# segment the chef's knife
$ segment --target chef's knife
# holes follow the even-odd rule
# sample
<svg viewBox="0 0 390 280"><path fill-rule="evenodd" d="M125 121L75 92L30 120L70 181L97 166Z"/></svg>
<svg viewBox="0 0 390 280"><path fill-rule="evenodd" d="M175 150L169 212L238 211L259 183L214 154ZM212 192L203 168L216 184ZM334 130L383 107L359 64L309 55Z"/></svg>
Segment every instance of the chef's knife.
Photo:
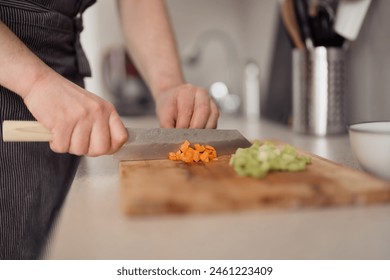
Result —
<svg viewBox="0 0 390 280"><path fill-rule="evenodd" d="M226 155L233 154L239 146L243 148L248 147L252 144L236 130L206 129L187 129L165 128L153 128L149 129L143 128L127 128L129 137L127 142L123 146L114 156L119 160L140 160L167 159L168 153L177 151L182 143L187 140L192 143L207 144L214 147L219 155ZM40 123L32 121L3 121L3 142L15 141L24 142L47 142L52 140L52 134L44 127Z"/></svg>

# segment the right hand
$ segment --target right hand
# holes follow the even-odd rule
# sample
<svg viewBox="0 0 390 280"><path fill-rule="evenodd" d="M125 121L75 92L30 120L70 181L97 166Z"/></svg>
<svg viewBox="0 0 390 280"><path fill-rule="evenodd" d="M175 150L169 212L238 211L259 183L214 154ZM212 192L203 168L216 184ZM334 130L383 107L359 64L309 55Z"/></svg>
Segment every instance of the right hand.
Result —
<svg viewBox="0 0 390 280"><path fill-rule="evenodd" d="M117 112L112 104L93 94L66 79L54 72L49 72L47 75L35 82L32 88L24 98L25 104L35 118L53 134L53 139L50 143L50 147L54 152L61 153L69 153L77 155L96 156L115 153L126 141L128 136L125 128Z"/></svg>

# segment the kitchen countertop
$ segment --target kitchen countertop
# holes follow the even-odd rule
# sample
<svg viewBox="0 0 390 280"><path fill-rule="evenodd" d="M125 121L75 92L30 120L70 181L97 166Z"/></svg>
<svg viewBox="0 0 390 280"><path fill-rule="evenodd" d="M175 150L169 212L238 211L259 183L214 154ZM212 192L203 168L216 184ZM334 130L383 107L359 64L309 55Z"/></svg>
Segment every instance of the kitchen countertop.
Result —
<svg viewBox="0 0 390 280"><path fill-rule="evenodd" d="M45 259L390 259L390 205L381 205L365 207L352 206L315 209L283 210L261 210L232 213L172 215L149 217L127 217L119 210L119 182L118 163L110 155L97 158L84 158L79 169L50 240ZM249 120L225 117L220 119L219 128L236 128L249 139L278 139L333 161L356 169L360 169L350 150L347 134L327 137L318 137L293 133L290 128L262 120ZM126 126L143 127L158 127L158 122L154 117L124 118Z"/></svg>

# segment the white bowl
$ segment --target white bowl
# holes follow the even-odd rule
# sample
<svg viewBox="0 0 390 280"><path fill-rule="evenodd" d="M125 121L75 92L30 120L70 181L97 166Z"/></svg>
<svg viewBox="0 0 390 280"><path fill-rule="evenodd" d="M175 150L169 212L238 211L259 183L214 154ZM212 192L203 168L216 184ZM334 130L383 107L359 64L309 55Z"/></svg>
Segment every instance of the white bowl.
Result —
<svg viewBox="0 0 390 280"><path fill-rule="evenodd" d="M386 180L390 180L390 121L383 121L379 122L369 122L353 124L349 126L349 137L352 150L362 168L369 173L382 178Z"/></svg>

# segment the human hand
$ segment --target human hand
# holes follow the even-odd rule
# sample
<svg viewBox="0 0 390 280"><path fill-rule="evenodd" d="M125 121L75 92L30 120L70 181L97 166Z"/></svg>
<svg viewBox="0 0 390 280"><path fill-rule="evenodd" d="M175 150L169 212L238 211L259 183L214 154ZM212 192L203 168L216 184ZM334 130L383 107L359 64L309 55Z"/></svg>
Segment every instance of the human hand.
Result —
<svg viewBox="0 0 390 280"><path fill-rule="evenodd" d="M216 128L219 116L219 111L215 103L206 90L189 84L183 84L157 94L155 98L156 104L156 113L159 118L161 127L172 128Z"/></svg>
<svg viewBox="0 0 390 280"><path fill-rule="evenodd" d="M50 143L50 147L54 152L61 153L69 153L77 155L96 156L107 154L111 154L118 150L127 140L127 132L118 114L112 104L78 86L54 72L50 73L36 82L26 96L24 96L24 101L27 107L36 119L53 134L53 139Z"/></svg>

